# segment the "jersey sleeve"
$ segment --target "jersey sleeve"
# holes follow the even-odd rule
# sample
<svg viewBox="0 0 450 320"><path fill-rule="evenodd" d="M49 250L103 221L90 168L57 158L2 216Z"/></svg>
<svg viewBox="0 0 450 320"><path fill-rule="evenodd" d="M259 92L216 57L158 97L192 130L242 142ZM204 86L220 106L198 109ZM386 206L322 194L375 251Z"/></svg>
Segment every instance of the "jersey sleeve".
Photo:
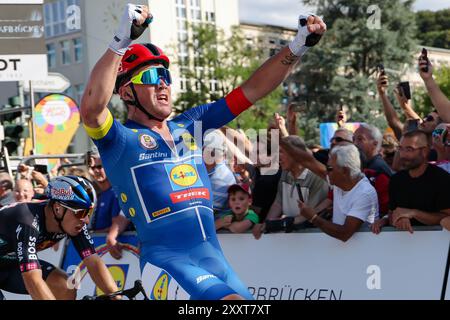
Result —
<svg viewBox="0 0 450 320"><path fill-rule="evenodd" d="M15 211L12 217L14 219L7 222L11 224L11 231L14 232L15 245L16 253L19 264L19 268L22 273L41 268L37 253L37 243L39 236L39 232L33 216L27 205L22 204L22 205L13 206Z"/></svg>
<svg viewBox="0 0 450 320"><path fill-rule="evenodd" d="M94 246L94 242L89 234L88 229L86 225L84 225L80 233L76 236L70 238L73 242L74 246L82 260L96 253Z"/></svg>
<svg viewBox="0 0 450 320"><path fill-rule="evenodd" d="M180 119L184 118L186 120L194 122L200 122L202 126L202 134L209 130L220 128L231 121L244 111L249 108L252 104L245 96L242 89L239 87L235 89L225 97L215 102L198 106L191 109L185 112L176 118Z"/></svg>
<svg viewBox="0 0 450 320"><path fill-rule="evenodd" d="M114 119L109 109L105 122L96 128L91 128L84 124L83 125L88 135L93 141L98 148L102 156L102 160L110 162L112 166L117 162L125 148L126 144L126 138L124 130L124 126L118 121Z"/></svg>
<svg viewBox="0 0 450 320"><path fill-rule="evenodd" d="M16 227L16 252L19 263L20 270L22 273L41 268L39 262L37 254L37 242L39 235L39 231L32 226L25 224L18 223Z"/></svg>

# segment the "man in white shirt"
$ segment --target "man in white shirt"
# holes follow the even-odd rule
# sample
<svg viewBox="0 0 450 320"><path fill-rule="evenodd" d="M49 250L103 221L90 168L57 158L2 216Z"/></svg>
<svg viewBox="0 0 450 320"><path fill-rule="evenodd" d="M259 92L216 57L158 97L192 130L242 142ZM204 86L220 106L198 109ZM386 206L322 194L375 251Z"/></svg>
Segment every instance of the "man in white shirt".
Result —
<svg viewBox="0 0 450 320"><path fill-rule="evenodd" d="M311 208L306 206L303 202L299 201L299 207L303 216L316 226L329 235L345 242L352 237L355 232L366 222L372 224L378 216L378 200L375 188L371 184L370 182L361 171L361 164L358 149L352 144L337 146L331 150L327 167L318 161L309 153L297 148L291 144L287 140L283 139L281 145L285 151L289 153L305 167L309 169L322 178L327 180L333 187L333 220L329 221L322 218Z"/></svg>

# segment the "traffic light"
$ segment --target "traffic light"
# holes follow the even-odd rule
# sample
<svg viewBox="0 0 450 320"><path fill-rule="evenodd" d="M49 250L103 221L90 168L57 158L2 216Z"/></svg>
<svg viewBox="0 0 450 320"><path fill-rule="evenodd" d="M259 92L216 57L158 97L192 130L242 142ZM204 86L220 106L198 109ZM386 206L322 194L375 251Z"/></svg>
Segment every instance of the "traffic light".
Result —
<svg viewBox="0 0 450 320"><path fill-rule="evenodd" d="M13 96L8 99L8 104L3 106L4 107L0 110L4 113L0 116L1 122L4 128L4 138L3 145L7 148L10 155L17 154L18 148L21 144L22 133L24 132L24 127L21 121L22 111L14 111L14 109L21 106L21 100L19 96Z"/></svg>
<svg viewBox="0 0 450 320"><path fill-rule="evenodd" d="M24 128L22 125L18 124L5 124L4 126L4 130L5 138L4 145L8 149L8 153L11 155L17 153L17 150L20 144L20 142Z"/></svg>

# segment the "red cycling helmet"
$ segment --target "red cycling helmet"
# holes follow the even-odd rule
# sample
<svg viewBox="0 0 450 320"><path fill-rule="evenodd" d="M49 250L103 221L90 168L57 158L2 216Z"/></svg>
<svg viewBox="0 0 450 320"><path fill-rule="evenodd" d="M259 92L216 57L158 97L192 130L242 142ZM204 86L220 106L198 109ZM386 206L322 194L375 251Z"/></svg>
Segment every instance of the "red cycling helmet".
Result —
<svg viewBox="0 0 450 320"><path fill-rule="evenodd" d="M122 58L121 63L117 77L115 87L115 93L118 93L119 88L125 81L129 79L134 71L146 65L161 63L165 68L169 68L170 61L169 59L160 48L150 43L145 43L141 44L134 44L128 47L127 50Z"/></svg>

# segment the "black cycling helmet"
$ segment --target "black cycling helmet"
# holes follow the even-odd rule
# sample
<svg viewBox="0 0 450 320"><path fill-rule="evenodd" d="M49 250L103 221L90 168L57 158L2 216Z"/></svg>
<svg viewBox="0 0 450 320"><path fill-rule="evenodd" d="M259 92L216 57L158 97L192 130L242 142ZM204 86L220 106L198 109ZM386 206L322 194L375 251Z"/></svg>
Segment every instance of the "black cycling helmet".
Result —
<svg viewBox="0 0 450 320"><path fill-rule="evenodd" d="M51 180L45 190L47 198L53 201L60 203L64 206L75 210L84 209L92 211L96 204L96 192L91 182L86 178L79 176L60 176Z"/></svg>

